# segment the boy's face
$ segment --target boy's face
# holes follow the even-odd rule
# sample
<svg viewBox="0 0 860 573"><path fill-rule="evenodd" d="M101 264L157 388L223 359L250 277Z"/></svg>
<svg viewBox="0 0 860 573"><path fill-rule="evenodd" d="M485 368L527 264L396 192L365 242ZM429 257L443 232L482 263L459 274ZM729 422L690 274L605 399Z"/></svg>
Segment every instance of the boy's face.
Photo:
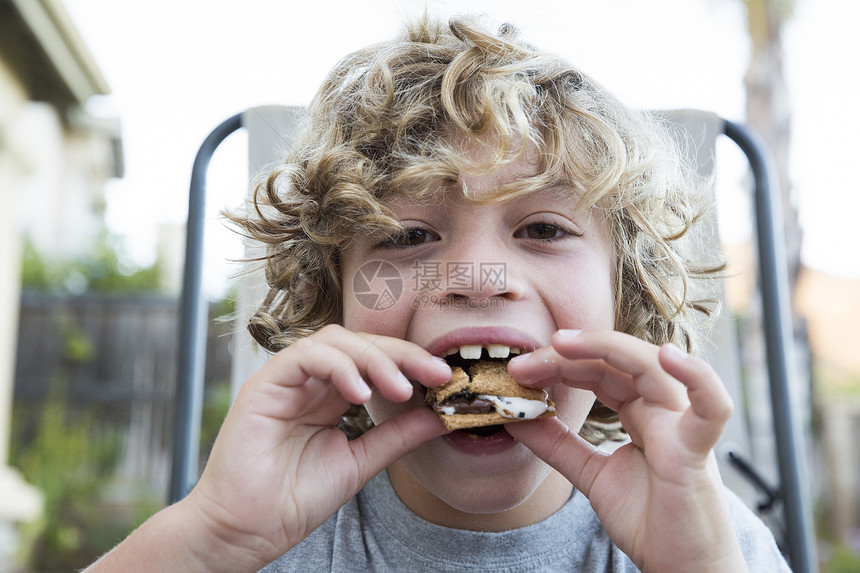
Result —
<svg viewBox="0 0 860 573"><path fill-rule="evenodd" d="M460 188L451 188L439 205L424 205L400 199L389 204L408 232L409 240L399 245L380 244L359 236L342 255L345 328L405 339L441 356L457 346L497 344L527 350L549 345L551 335L559 329L613 329L614 320L614 258L608 226L596 210L577 210L577 198L570 188L552 188L492 205L473 205L463 198ZM488 436L475 436L459 430L425 444L399 462L417 484L452 508L469 513L493 513L512 508L529 499L552 470L504 431ZM595 398L592 393L559 385L548 390L560 416L574 431L580 428ZM474 195L491 194L499 185L536 171L534 163L524 158L486 176L461 176L461 181ZM375 393L366 407L377 424L423 401L423 391L419 387L408 403L391 403Z"/></svg>

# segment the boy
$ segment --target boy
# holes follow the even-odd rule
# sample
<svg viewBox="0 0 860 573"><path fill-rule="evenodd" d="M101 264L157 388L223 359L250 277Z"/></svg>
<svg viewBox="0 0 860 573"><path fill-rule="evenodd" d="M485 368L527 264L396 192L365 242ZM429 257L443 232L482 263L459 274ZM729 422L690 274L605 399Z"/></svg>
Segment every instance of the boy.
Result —
<svg viewBox="0 0 860 573"><path fill-rule="evenodd" d="M493 36L464 18L445 26L423 21L397 40L348 55L331 73L310 107L307 131L287 160L258 187L251 214L233 217L249 236L267 244L266 271L271 291L249 326L257 341L277 354L245 383L223 426L201 480L189 496L150 519L91 570L202 570L613 571L787 571L767 529L722 487L711 450L732 410L730 400L711 367L694 355L694 313L709 313L706 301L689 300L688 280L709 270L686 262L676 244L696 218L687 180L662 132L569 65L518 41L509 26ZM441 386L451 377L450 356L474 357L477 348L509 359L507 371L523 385L548 389L558 417L448 433L422 399L426 389ZM375 426L351 442L337 426L352 404L364 405ZM384 266L389 288L384 304L367 299L368 277ZM592 445L619 434L618 419L631 440L609 456Z"/></svg>

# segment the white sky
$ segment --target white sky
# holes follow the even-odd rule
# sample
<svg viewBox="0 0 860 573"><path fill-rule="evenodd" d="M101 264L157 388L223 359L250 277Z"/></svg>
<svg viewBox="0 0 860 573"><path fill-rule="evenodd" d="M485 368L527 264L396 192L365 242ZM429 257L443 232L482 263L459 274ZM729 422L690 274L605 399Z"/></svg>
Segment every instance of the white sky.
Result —
<svg viewBox="0 0 860 573"><path fill-rule="evenodd" d="M737 122L743 120L744 98L742 82L748 50L741 0L631 0L497 1L387 0L295 2L278 0L149 0L145 2L117 2L113 0L65 0L66 6L112 88L112 96L94 106L122 118L127 176L109 185L108 227L126 238L126 246L139 264L152 262L158 224L184 221L191 165L200 142L222 120L249 107L266 104L306 105L327 71L347 52L394 36L401 22L424 11L425 3L433 14L486 12L494 25L507 20L522 28L524 37L539 47L560 53L633 105L650 108L705 108ZM806 264L839 275L860 277L860 261L853 230L860 208L860 187L852 169L860 154L860 116L856 107L860 97L856 58L860 51L860 35L853 29L860 18L860 4L854 0L797 0L798 10L786 37L788 72L794 107L793 178L801 197ZM246 190L245 137L237 133L220 147L209 171L208 207L213 223L220 208L240 203ZM207 281L219 285L233 268L223 260L242 255L237 240L217 223L207 226ZM743 234L744 224L728 233Z"/></svg>

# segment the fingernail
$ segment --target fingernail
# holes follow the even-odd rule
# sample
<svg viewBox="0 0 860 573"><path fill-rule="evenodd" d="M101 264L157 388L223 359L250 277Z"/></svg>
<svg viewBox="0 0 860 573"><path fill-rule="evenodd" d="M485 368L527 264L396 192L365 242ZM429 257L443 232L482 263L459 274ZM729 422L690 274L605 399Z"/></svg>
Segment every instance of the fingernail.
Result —
<svg viewBox="0 0 860 573"><path fill-rule="evenodd" d="M673 358L677 360L681 360L686 359L689 355L688 353L674 343L668 343L664 345L668 354Z"/></svg>
<svg viewBox="0 0 860 573"><path fill-rule="evenodd" d="M358 380L358 389L363 403L370 399L372 395L372 391L369 385L365 382L363 378L359 377Z"/></svg>
<svg viewBox="0 0 860 573"><path fill-rule="evenodd" d="M451 367L444 359L437 356L432 356L437 365L437 369L440 376L445 375L443 376L449 377L451 374Z"/></svg>
<svg viewBox="0 0 860 573"><path fill-rule="evenodd" d="M414 389L412 384L405 376L402 372L398 372L398 380L401 385L405 388L407 388L410 390Z"/></svg>
<svg viewBox="0 0 860 573"><path fill-rule="evenodd" d="M509 360L509 363L523 363L527 361L532 355L532 353L528 352L530 353L520 354L516 356L515 356Z"/></svg>
<svg viewBox="0 0 860 573"><path fill-rule="evenodd" d="M522 385L529 385L536 380L527 372L531 368L525 367L526 373L517 373L516 381ZM532 354L530 353L519 355L509 360L509 368L511 364L518 364L522 365L527 363L532 356Z"/></svg>
<svg viewBox="0 0 860 573"><path fill-rule="evenodd" d="M569 340L574 338L579 335L583 331L574 329L562 329L557 331L556 335L563 340Z"/></svg>

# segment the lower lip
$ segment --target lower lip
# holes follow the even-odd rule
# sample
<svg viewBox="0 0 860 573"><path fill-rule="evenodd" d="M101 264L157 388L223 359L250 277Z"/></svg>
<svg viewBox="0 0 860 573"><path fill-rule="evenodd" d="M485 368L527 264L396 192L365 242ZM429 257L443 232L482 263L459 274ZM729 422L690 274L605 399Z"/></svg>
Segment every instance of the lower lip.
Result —
<svg viewBox="0 0 860 573"><path fill-rule="evenodd" d="M502 428L497 432L486 436L471 434L463 430L456 430L444 436L445 440L457 450L466 454L474 456L485 456L497 454L504 452L514 447L518 443L511 435Z"/></svg>

